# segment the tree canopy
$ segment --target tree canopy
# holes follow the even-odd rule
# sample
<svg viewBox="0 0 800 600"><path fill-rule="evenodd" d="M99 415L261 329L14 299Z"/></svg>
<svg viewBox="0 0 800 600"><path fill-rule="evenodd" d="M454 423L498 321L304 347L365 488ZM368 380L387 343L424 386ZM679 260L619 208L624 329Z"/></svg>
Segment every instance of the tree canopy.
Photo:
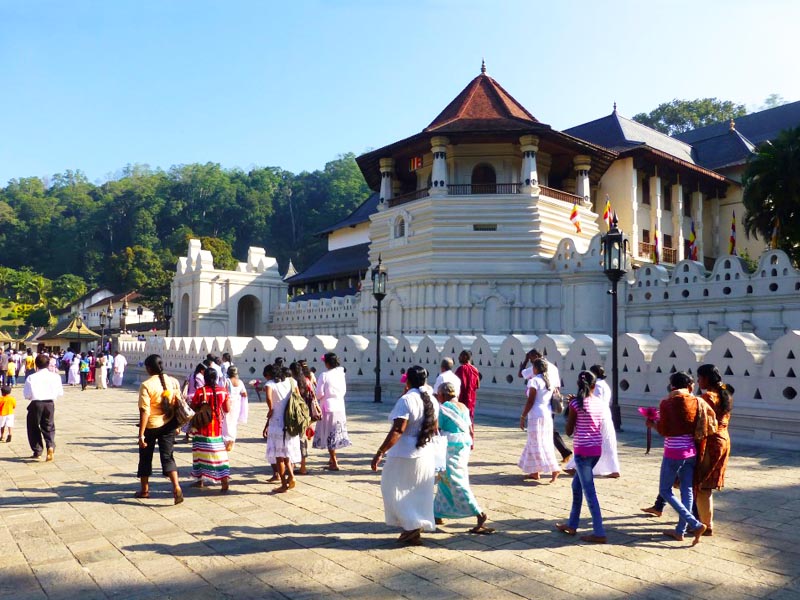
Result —
<svg viewBox="0 0 800 600"><path fill-rule="evenodd" d="M771 241L775 238L776 246L788 253L796 264L800 261L800 127L780 133L774 141L760 146L757 153L749 162L743 175L742 183L744 188L743 201L746 211L744 225L747 232Z"/></svg>
<svg viewBox="0 0 800 600"><path fill-rule="evenodd" d="M323 170L294 174L276 167L259 167L248 170L225 169L216 163L178 165L164 171L144 165L127 165L115 179L93 185L80 170L56 174L46 180L34 177L12 179L0 192L0 290L17 303L62 308L94 286L105 286L116 292L138 290L156 306L166 294L179 256L185 255L189 237L201 238L204 248L211 250L217 268L235 268L237 260L244 260L249 246L263 246L284 270L290 258L301 270L325 250L325 241L315 236L315 232L344 217L366 198L369 192L352 154L345 154L326 164Z"/></svg>
<svg viewBox="0 0 800 600"><path fill-rule="evenodd" d="M661 104L649 113L640 113L633 116L633 120L648 126L668 135L674 135L711 124L737 118L748 113L745 105L715 98L703 98L692 100L681 100L677 99Z"/></svg>

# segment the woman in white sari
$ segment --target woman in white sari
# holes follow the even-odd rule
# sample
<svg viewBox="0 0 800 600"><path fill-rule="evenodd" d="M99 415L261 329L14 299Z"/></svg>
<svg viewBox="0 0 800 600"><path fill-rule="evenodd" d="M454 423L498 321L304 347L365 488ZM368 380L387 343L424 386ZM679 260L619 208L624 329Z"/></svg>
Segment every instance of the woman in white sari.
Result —
<svg viewBox="0 0 800 600"><path fill-rule="evenodd" d="M398 542L419 545L422 530L435 531L434 504L435 464L434 449L431 440L437 431L438 403L433 401L425 389L427 373L422 366L412 366L407 373L407 391L397 402L389 417L392 422L392 427L371 462L371 469L376 472L381 458L386 457L381 478L381 488L384 504L386 525L402 527Z"/></svg>
<svg viewBox="0 0 800 600"><path fill-rule="evenodd" d="M68 385L73 386L80 385L80 375L79 371L80 363L80 354L76 352L69 367L68 376Z"/></svg>

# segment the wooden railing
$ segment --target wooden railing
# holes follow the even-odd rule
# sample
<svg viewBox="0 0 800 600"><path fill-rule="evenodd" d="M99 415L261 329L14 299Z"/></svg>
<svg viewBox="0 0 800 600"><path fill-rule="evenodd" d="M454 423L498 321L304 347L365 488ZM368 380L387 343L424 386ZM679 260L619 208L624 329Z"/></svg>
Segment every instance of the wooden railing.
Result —
<svg viewBox="0 0 800 600"><path fill-rule="evenodd" d="M429 188L423 188L391 198L388 202L389 207L393 207L426 197L429 195Z"/></svg>
<svg viewBox="0 0 800 600"><path fill-rule="evenodd" d="M516 183L488 183L486 184L452 184L447 186L449 195L482 195L515 194L519 193L520 184Z"/></svg>
<svg viewBox="0 0 800 600"><path fill-rule="evenodd" d="M669 247L665 247L660 249L660 261L669 264L676 264L678 254L677 249ZM643 242L639 242L639 256L642 257L652 259L654 254L654 244Z"/></svg>
<svg viewBox="0 0 800 600"><path fill-rule="evenodd" d="M583 203L583 198L573 194L546 186L540 185L540 194L547 197L571 203Z"/></svg>

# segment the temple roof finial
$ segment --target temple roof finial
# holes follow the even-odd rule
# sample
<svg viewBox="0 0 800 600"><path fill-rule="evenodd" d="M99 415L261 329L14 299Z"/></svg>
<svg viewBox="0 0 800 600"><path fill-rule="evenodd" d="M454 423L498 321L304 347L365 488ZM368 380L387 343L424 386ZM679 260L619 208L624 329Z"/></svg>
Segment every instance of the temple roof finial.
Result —
<svg viewBox="0 0 800 600"><path fill-rule="evenodd" d="M613 113L616 113L617 111L617 105L616 100L613 104Z"/></svg>
<svg viewBox="0 0 800 600"><path fill-rule="evenodd" d="M730 121L729 126L730 124L730 129L731 131L735 130L735 122L733 118L731 118Z"/></svg>
<svg viewBox="0 0 800 600"><path fill-rule="evenodd" d="M485 61L482 57L481 72L483 74L487 73L486 72L486 66Z"/></svg>

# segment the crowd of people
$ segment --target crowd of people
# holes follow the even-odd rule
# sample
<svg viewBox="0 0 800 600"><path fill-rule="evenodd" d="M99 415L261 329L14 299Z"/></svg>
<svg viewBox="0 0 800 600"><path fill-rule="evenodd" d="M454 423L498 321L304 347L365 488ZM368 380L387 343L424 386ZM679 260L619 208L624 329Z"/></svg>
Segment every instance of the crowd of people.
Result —
<svg viewBox="0 0 800 600"><path fill-rule="evenodd" d="M127 359L117 351L94 349L83 352L77 352L70 349L53 352L35 352L30 347L23 352L9 348L0 353L0 385L6 385L12 388L19 383L23 383L27 376L35 372L35 359L40 353L48 357L48 368L54 372L64 371L65 385L74 386L80 385L82 390L92 386L98 389L122 386L124 374L128 364Z"/></svg>
<svg viewBox="0 0 800 600"><path fill-rule="evenodd" d="M387 525L401 528L400 543L420 544L422 531L432 531L446 519L477 518L471 533L488 534L495 532L469 485L469 458L475 443L474 417L481 375L472 363L469 351L462 351L456 371L452 359L444 358L433 386L428 384L428 372L421 366L411 366L402 377L406 388L388 416L392 426L370 462L376 472L383 461L381 488ZM621 477L615 430L611 415L611 392L600 364L578 374L575 395L561 394L562 381L556 367L534 348L518 370L527 390L518 426L527 432L526 443L518 464L526 479L538 480L543 473L553 485L564 472L572 476L572 503L568 519L554 528L569 536L577 535L584 499L591 516L592 533L580 538L589 543L608 542L595 477ZM249 420L247 389L229 355L208 356L181 382L165 373L161 357L151 354L143 363L149 377L139 387L139 498L149 498L154 450L158 446L163 475L172 483L175 504L184 501L173 450L181 432L191 441L193 486L220 485L221 494L230 490L231 462L239 425ZM640 409L646 416L646 425L664 437L664 451L655 504L641 510L648 516L660 517L667 503L679 516L675 528L663 531L668 538L681 542L688 533L696 545L703 536L714 535L713 490L722 489L730 450L728 431L734 392L713 364L699 366L696 382L688 372L670 374L669 393L656 409ZM334 352L321 357L326 370L317 376L304 359L285 365L281 358L263 368L263 388L268 411L262 434L266 441L266 460L271 466L275 493L286 493L296 487L296 475L306 475L309 448L328 452L327 470L340 471L338 451L351 445L347 429L345 371ZM26 369L23 397L29 401L27 420L28 439L35 459L45 451L52 461L55 449L54 402L64 393L56 356L32 354L33 366ZM0 389L0 441L11 442L15 399L6 379ZM120 385L126 361L116 352L111 363L96 360L94 368L112 370L112 385ZM557 417L565 416L564 432L574 440L570 451L561 437ZM86 356L73 355L70 365L77 359L83 369ZM119 380L114 365L121 366Z"/></svg>

